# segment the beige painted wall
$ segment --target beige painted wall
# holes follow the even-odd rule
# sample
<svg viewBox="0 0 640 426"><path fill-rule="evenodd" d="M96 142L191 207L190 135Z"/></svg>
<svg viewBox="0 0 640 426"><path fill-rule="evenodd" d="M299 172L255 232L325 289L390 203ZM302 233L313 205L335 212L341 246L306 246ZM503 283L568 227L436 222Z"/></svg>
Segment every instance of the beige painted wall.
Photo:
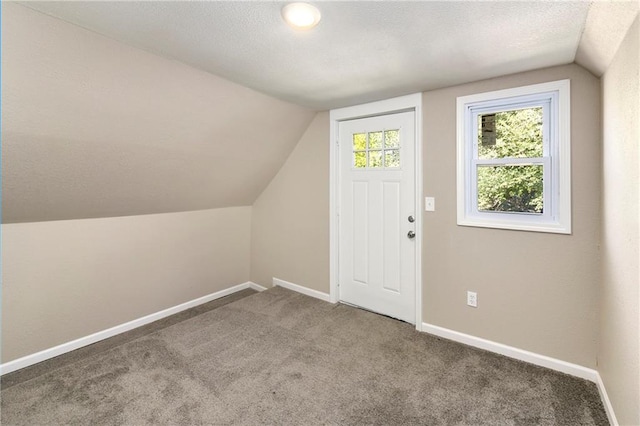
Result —
<svg viewBox="0 0 640 426"><path fill-rule="evenodd" d="M602 283L600 293L599 339L598 344L598 367L618 420L623 425L640 425L640 258L639 159L640 128L639 121L640 109L639 72L640 38L639 17L634 23L608 69L602 77L603 144L602 197Z"/></svg>
<svg viewBox="0 0 640 426"><path fill-rule="evenodd" d="M318 113L302 137L282 168L253 205L252 215L251 268L251 281L270 287L274 276L322 292L329 293L329 144L329 118L327 112Z"/></svg>
<svg viewBox="0 0 640 426"><path fill-rule="evenodd" d="M314 116L316 112L262 94L187 65L140 50L12 2L2 2L2 218L4 223L135 215L251 205L280 168Z"/></svg>
<svg viewBox="0 0 640 426"><path fill-rule="evenodd" d="M424 194L436 198L436 212L424 214L423 285L423 318L425 322L592 368L595 367L598 267L600 137L600 95L598 79L576 64L513 75L424 93ZM565 235L456 226L456 97L495 90L551 81L571 79L571 102L573 235ZM478 309L466 306L466 290L476 291L478 295Z"/></svg>
<svg viewBox="0 0 640 426"><path fill-rule="evenodd" d="M423 320L429 323L593 368L596 359L597 299L599 275L599 254L600 88L598 79L576 64L514 75L424 93L424 195L436 196L437 211L424 214L423 303ZM456 226L456 96L555 80L571 78L572 99L573 235L563 235ZM273 276L328 293L328 125L327 114L319 114L280 172L254 204L252 228L252 280L267 286ZM478 291L479 307L475 309L466 306L467 289Z"/></svg>
<svg viewBox="0 0 640 426"><path fill-rule="evenodd" d="M244 282L249 280L250 225L251 207L231 208L175 213L109 218L43 222L2 225L2 362L7 362L108 328Z"/></svg>

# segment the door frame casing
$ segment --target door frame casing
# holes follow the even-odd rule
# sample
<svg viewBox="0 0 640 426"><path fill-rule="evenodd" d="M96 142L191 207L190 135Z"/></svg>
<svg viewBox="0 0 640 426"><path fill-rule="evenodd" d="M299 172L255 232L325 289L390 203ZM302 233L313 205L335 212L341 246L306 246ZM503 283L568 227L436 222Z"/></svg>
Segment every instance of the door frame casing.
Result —
<svg viewBox="0 0 640 426"><path fill-rule="evenodd" d="M415 257L415 310L416 329L421 331L422 327L422 198L423 177L422 165L422 92L370 103L330 110L330 205L330 300L333 304L339 301L339 290L338 286L339 274L339 251L340 177L340 152L338 144L339 138L340 122L350 120L410 111L414 111L415 138L414 142L415 146L415 228L416 232Z"/></svg>

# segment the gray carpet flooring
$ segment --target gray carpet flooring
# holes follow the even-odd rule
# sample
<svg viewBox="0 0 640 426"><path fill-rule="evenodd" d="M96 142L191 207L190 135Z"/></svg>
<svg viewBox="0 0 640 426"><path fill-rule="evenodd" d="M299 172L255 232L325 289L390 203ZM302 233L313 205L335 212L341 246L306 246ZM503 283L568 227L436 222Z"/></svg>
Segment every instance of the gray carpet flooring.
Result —
<svg viewBox="0 0 640 426"><path fill-rule="evenodd" d="M278 287L259 293L246 292L223 299L33 367L3 376L0 410L2 425L75 424L178 424L253 425L270 424L315 425L407 424L440 425L600 425L609 424L596 388L593 383L415 331L411 325L345 305L331 305Z"/></svg>

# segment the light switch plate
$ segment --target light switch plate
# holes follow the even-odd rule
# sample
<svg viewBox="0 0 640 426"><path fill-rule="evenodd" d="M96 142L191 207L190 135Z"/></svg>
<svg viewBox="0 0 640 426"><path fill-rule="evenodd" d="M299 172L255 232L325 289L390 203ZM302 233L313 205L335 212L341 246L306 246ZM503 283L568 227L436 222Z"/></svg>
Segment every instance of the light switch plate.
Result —
<svg viewBox="0 0 640 426"><path fill-rule="evenodd" d="M425 211L435 211L435 198L433 197L425 197Z"/></svg>

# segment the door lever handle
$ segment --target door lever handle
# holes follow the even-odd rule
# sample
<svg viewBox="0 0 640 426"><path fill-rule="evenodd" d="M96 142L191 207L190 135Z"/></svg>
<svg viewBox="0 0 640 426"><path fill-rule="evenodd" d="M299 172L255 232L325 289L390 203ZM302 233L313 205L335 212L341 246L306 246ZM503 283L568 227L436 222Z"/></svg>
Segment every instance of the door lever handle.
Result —
<svg viewBox="0 0 640 426"><path fill-rule="evenodd" d="M411 230L407 233L407 237L410 239L416 238L415 237L415 232Z"/></svg>

